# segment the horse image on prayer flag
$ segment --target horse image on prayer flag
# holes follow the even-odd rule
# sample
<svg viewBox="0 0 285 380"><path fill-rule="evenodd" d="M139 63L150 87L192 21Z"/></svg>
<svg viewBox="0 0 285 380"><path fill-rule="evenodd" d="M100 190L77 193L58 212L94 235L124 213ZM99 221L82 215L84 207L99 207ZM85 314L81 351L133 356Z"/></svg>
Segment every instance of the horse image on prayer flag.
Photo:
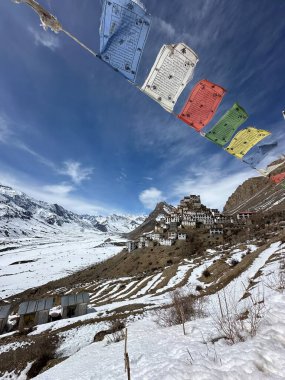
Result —
<svg viewBox="0 0 285 380"><path fill-rule="evenodd" d="M140 61L142 56L149 31L151 22L151 16L147 14L144 8L132 0L104 0L101 19L100 34L100 53L101 59L107 63L129 80L134 83L136 78Z"/></svg>
<svg viewBox="0 0 285 380"><path fill-rule="evenodd" d="M150 72L141 89L145 93L160 104L164 108L169 112L172 112L177 101L180 95L186 86L192 79L196 65L198 62L198 57L192 49L183 43L180 43L176 45L163 45Z"/></svg>
<svg viewBox="0 0 285 380"><path fill-rule="evenodd" d="M178 116L181 120L199 132L211 121L223 98L226 92L226 90L220 86L213 83L207 80L202 80L198 82L192 91L181 112Z"/></svg>
<svg viewBox="0 0 285 380"><path fill-rule="evenodd" d="M223 146L227 144L231 139L235 132L247 119L248 115L244 109L236 103L235 103L230 110L226 112L226 113L210 131L206 133L205 137L218 145Z"/></svg>

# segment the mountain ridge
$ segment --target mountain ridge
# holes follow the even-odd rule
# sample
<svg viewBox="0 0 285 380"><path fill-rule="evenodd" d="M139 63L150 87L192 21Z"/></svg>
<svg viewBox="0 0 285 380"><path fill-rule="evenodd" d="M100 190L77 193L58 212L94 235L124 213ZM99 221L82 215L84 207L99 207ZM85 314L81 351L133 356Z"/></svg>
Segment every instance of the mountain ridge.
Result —
<svg viewBox="0 0 285 380"><path fill-rule="evenodd" d="M126 233L135 228L144 220L144 216L118 215L114 214L105 217L88 215L80 215L67 210L63 207L57 204L50 204L46 202L37 200L20 191L18 191L9 186L0 184L0 237L36 236L37 234L58 233L70 226L70 228L94 230L101 232L116 233Z"/></svg>
<svg viewBox="0 0 285 380"><path fill-rule="evenodd" d="M271 171L269 177L265 176L253 177L248 179L241 184L237 188L229 198L225 204L223 211L228 214L233 214L244 211L262 212L273 211L279 211L285 209L285 193L281 183L276 184L272 181L271 177L277 174L283 173L285 170L285 162L282 165ZM275 165L281 163L281 160L277 160L268 165L266 170L270 170Z"/></svg>

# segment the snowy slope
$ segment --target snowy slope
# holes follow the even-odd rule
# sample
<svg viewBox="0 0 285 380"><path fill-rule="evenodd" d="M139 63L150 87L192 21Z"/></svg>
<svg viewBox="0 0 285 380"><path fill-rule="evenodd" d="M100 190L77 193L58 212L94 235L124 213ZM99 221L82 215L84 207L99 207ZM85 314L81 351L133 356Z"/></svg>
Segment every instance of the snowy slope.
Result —
<svg viewBox="0 0 285 380"><path fill-rule="evenodd" d="M248 300L240 297L249 291L254 295L260 293L265 305L265 316L262 320L256 336L251 338L249 334L245 335L246 341L230 346L217 330L212 316L219 303L216 294L206 295L205 316L186 323L186 337L181 326L163 328L154 324L154 316L149 309L169 303L169 292L176 285L192 291L196 284L206 285L201 282L201 275L204 269L224 255L221 251L210 249L202 261L186 259L177 267L176 273L169 278L167 284L163 280L165 273L155 273L142 278L126 277L93 282L84 286L91 296L88 314L80 317L55 321L39 326L23 341L23 347L18 349L18 356L31 337L36 337L42 334L57 334L60 339L56 352L59 358L69 358L36 377L41 380L67 379L86 380L101 380L125 379L124 362L124 342L108 343L107 337L101 342L93 343L94 334L107 328L106 321L95 322L94 318L111 317L116 308L128 305L136 306L146 304L145 311L141 317L129 317L127 324L128 330L128 347L132 380L176 380L203 379L207 380L280 379L284 378L285 354L284 338L285 334L285 295L277 292L265 284L278 272L279 260L283 257L285 245L278 241L274 241L258 251L258 247L252 244L247 247L231 247L223 259L236 258L242 261L248 259L242 255L251 247L251 255L258 252L254 259L237 278L233 278L225 288L228 294L234 294L239 305L239 309L243 310ZM71 247L76 258L76 248L86 250L86 255L91 256L92 248L86 237L86 245L75 243L73 249L71 240L56 250L64 256L65 248ZM6 373L4 379L26 379L23 371L21 377ZM12 340L3 344L3 352L13 350ZM65 289L61 288L61 292L72 293L76 290L71 288ZM99 246L109 247L109 242ZM55 267L56 258L50 267ZM214 285L218 278L212 278Z"/></svg>
<svg viewBox="0 0 285 380"><path fill-rule="evenodd" d="M285 294L266 288L265 297L265 315L262 320L256 336L252 338L248 335L245 341L230 346L219 334L210 315L186 323L186 337L181 326L176 326L164 328L156 325L151 314L146 314L142 320L128 323L128 351L130 359L131 378L135 380L225 380L241 380L284 379L285 357L285 347L284 343L285 329ZM101 342L93 343L91 337L106 326L90 324L72 330L62 335L62 342L57 353L62 356L71 356L66 360L36 377L40 380L114 380L126 379L126 374L124 370L124 341L108 344L106 339ZM276 270L278 266L278 262L270 262L264 267L264 259L277 250L277 244L273 244L261 257L261 261L254 265L255 269L263 267L262 275ZM209 309L218 302L215 294L208 298ZM234 282L236 290L243 290L243 277ZM262 276L260 283L266 280L266 276ZM61 325L65 321L58 321Z"/></svg>

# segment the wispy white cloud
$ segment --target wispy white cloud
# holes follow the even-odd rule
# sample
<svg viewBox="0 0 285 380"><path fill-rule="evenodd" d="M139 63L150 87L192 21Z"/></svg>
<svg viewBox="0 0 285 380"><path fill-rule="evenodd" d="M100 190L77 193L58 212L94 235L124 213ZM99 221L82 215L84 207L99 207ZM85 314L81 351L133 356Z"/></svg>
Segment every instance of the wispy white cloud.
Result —
<svg viewBox="0 0 285 380"><path fill-rule="evenodd" d="M91 215L106 214L110 214L114 212L120 213L122 211L110 209L106 206L92 200L82 198L76 194L76 189L69 185L64 183L54 184L45 184L43 185L35 181L28 176L23 176L22 173L16 172L11 172L4 170L0 170L0 174L1 184L10 186L17 190L25 193L29 196L35 199L47 202L51 204L58 204L69 210L79 214L87 214Z"/></svg>
<svg viewBox="0 0 285 380"><path fill-rule="evenodd" d="M161 191L153 187L148 189L147 189L140 193L139 198L144 207L148 209L153 209L156 205L156 204L164 199L164 197Z"/></svg>
<svg viewBox="0 0 285 380"><path fill-rule="evenodd" d="M7 121L5 117L0 115L0 142L5 143L6 143L10 140L9 139L13 134L13 133L9 127Z"/></svg>
<svg viewBox="0 0 285 380"><path fill-rule="evenodd" d="M247 179L251 177L252 173L246 172L240 172L225 177L221 176L217 177L209 176L202 178L198 181L194 180L190 178L186 178L174 186L173 192L173 196L179 197L183 197L187 194L199 194L202 200L208 207L215 208L223 209L226 202L230 195L235 191L237 187L241 184Z"/></svg>
<svg viewBox="0 0 285 380"><path fill-rule="evenodd" d="M27 28L32 35L33 35L35 44L38 46L40 45L50 49L50 50L54 51L60 47L60 42L58 36L49 31L47 31L37 30L31 27Z"/></svg>
<svg viewBox="0 0 285 380"><path fill-rule="evenodd" d="M177 33L176 34L176 30L172 24L158 17L153 17L153 22L158 30L167 37L169 38L173 38Z"/></svg>
<svg viewBox="0 0 285 380"><path fill-rule="evenodd" d="M63 175L69 176L74 183L78 185L82 183L83 181L88 180L90 179L94 169L90 167L83 167L81 163L77 161L69 160L70 161L65 161L63 165L63 168L59 169L58 170L59 173Z"/></svg>
<svg viewBox="0 0 285 380"><path fill-rule="evenodd" d="M84 181L90 179L94 169L90 167L84 167L81 163L77 161L71 160L64 161L62 165L58 165L43 156L30 147L22 141L20 140L15 131L12 122L2 115L0 115L0 143L6 144L22 150L37 159L37 161L49 168L54 172L61 175L66 176L70 178L74 184L79 185Z"/></svg>
<svg viewBox="0 0 285 380"><path fill-rule="evenodd" d="M234 160L230 161L227 167L225 167L223 157L224 151L223 153L214 155L206 162L201 161L199 165L192 165L186 174L177 180L170 191L170 199L178 201L182 197L188 194L197 194L201 195L202 201L209 207L222 209L228 198L236 189L240 185L247 179L259 174L246 166L243 168L240 167L240 163Z"/></svg>
<svg viewBox="0 0 285 380"><path fill-rule="evenodd" d="M48 193L53 194L57 196L65 196L71 193L74 189L74 187L68 184L60 183L62 184L51 185L47 185L43 187L43 190Z"/></svg>
<svg viewBox="0 0 285 380"><path fill-rule="evenodd" d="M128 176L124 170L125 169L121 169L117 178L116 179L117 182L122 183L126 182L128 178Z"/></svg>

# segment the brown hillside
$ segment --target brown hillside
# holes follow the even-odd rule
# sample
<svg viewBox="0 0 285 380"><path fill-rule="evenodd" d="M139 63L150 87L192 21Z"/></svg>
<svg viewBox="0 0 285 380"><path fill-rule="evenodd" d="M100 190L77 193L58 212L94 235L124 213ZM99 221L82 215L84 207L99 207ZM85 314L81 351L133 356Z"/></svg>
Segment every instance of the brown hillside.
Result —
<svg viewBox="0 0 285 380"><path fill-rule="evenodd" d="M285 209L285 189L279 184L277 185L271 181L268 177L259 176L259 177L250 178L237 188L235 192L229 197L224 207L224 212L226 213L233 214L242 211L259 211L263 212L268 211L281 211ZM285 164L271 173L271 176L284 172L285 168ZM276 161L270 165L278 163L278 161Z"/></svg>

